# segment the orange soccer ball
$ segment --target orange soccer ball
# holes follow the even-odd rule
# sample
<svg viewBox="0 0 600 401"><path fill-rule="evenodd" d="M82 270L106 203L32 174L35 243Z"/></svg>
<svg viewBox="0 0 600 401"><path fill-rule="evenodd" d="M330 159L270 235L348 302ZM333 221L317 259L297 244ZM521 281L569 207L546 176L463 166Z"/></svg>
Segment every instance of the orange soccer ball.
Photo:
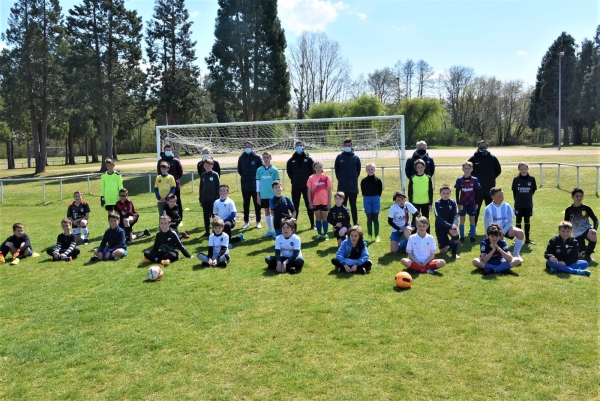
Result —
<svg viewBox="0 0 600 401"><path fill-rule="evenodd" d="M408 273L404 271L398 273L395 277L395 282L397 287L402 288L410 288L412 284L412 276Z"/></svg>

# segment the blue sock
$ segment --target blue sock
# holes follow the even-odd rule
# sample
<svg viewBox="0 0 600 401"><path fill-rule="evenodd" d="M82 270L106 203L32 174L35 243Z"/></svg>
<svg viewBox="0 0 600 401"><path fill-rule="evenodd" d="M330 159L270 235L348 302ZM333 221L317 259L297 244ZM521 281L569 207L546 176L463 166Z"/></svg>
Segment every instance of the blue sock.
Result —
<svg viewBox="0 0 600 401"><path fill-rule="evenodd" d="M460 238L464 238L464 228L465 228L464 224L460 224L459 226Z"/></svg>
<svg viewBox="0 0 600 401"><path fill-rule="evenodd" d="M81 229L83 236L83 238L86 239L88 238L89 233L87 228L83 228Z"/></svg>
<svg viewBox="0 0 600 401"><path fill-rule="evenodd" d="M399 243L399 249L405 248L407 246L407 242L409 242L405 239L403 240Z"/></svg>
<svg viewBox="0 0 600 401"><path fill-rule="evenodd" d="M506 262L504 262L497 266L496 266L494 270L497 272L501 272L507 270L508 270L511 268L510 263Z"/></svg>
<svg viewBox="0 0 600 401"><path fill-rule="evenodd" d="M329 223L327 221L323 221L322 225L324 234L327 235L328 233L328 229Z"/></svg>
<svg viewBox="0 0 600 401"><path fill-rule="evenodd" d="M322 229L322 222L321 220L317 220L316 223L317 230L319 235L321 235Z"/></svg>
<svg viewBox="0 0 600 401"><path fill-rule="evenodd" d="M474 225L470 225L470 227L469 234L471 238L474 238L476 235L476 225L472 224Z"/></svg>
<svg viewBox="0 0 600 401"><path fill-rule="evenodd" d="M496 268L498 267L498 266L488 263L486 263L484 267L487 269L491 269L492 271L497 272Z"/></svg>

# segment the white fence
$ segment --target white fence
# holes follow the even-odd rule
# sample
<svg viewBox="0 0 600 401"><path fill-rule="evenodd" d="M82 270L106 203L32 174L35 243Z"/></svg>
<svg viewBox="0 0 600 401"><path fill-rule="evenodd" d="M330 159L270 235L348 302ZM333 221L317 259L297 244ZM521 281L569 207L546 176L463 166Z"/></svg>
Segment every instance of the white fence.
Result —
<svg viewBox="0 0 600 401"><path fill-rule="evenodd" d="M46 203L46 186L48 182L58 182L59 188L59 197L62 202L63 198L63 181L67 180L71 181L77 179L87 182L87 191L88 195L92 194L91 180L100 179L101 173L93 173L79 175L56 177L13 179L0 179L0 203L4 203L4 200L6 188L5 184L17 184L21 182L28 183L39 181L42 201ZM557 168L557 173L556 177L557 187L561 189L561 170L568 168L576 168L576 182L569 181L568 185L568 189L575 187L581 187L581 169L595 169L595 193L597 197L599 196L600 178L600 165L594 164L577 165L573 164L552 162L529 162L530 171L535 168L539 168L539 187L544 187L544 168ZM139 176L148 178L148 192L153 194L154 188L154 180L156 177L156 172L139 173L120 173L124 176ZM381 172L380 177L385 188L385 178L387 170L393 170L396 178L398 175L398 166L383 166L377 167ZM235 174L236 189L240 189L239 176L235 169L224 169L221 174ZM195 171L183 172L190 175L191 181L191 191L193 194L196 190L195 179L199 176ZM460 172L461 165L452 164L442 164L436 166L436 169L443 168L453 168ZM287 174L285 174L286 169L279 169L284 190L286 186ZM516 167L519 163L502 163L503 168L512 165ZM335 176L333 168L326 168L326 170L331 170L331 177L335 182ZM434 181L434 187L436 187L436 175L433 176ZM72 194L68 193L69 199Z"/></svg>

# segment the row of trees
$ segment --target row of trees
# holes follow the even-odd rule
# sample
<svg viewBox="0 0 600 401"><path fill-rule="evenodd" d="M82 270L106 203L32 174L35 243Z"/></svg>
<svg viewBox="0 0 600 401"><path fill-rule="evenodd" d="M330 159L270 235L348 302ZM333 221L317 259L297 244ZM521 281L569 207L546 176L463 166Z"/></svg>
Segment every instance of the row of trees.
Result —
<svg viewBox="0 0 600 401"><path fill-rule="evenodd" d="M145 31L145 61L142 42L144 38L142 21L135 11L126 9L124 0L84 0L63 16L58 0L17 0L9 15L8 28L1 38L11 47L0 53L0 137L5 141L10 167L14 167L13 153L15 141L32 138L37 173L44 171L47 158L46 150L49 137L65 139L68 144L69 162L74 163L74 143L84 143L94 162L117 154L117 144L134 136L146 122L181 124L208 122L253 121L286 118L353 116L399 113L406 115L409 140L428 137L434 131L443 142L457 143L451 138L494 138L499 145L520 142L528 131L555 127L558 103L558 61L562 62L562 96L564 129L569 128L575 143L581 143L584 127L590 135L600 119L599 30L594 41L584 40L578 53L574 38L563 33L549 49L539 69L535 88L528 88L520 81L503 82L494 77L478 76L468 67L454 66L435 77L433 67L423 60L408 59L352 79L350 63L344 58L339 44L322 33L304 33L285 55L287 43L277 13L277 0L220 0L215 27L215 42L207 58L208 74L203 78L198 67L185 0L155 0L154 14Z"/></svg>

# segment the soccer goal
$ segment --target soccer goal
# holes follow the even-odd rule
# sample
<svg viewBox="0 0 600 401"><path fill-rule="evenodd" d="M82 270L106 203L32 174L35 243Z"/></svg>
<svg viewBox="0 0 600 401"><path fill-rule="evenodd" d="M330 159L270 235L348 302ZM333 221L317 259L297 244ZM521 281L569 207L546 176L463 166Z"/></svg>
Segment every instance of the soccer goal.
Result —
<svg viewBox="0 0 600 401"><path fill-rule="evenodd" d="M366 161L382 158L397 158L401 171L405 158L404 118L400 115L389 116L319 119L223 123L163 126L156 126L157 157L166 144L172 145L177 156L182 152L189 155L200 154L204 147L210 148L213 154L238 154L243 151L245 142L252 142L257 152L268 151L273 154L291 153L297 141L301 141L312 156L321 160L333 160L342 151L344 138L352 138L354 151L361 159ZM400 174L402 188L406 188L402 173Z"/></svg>

